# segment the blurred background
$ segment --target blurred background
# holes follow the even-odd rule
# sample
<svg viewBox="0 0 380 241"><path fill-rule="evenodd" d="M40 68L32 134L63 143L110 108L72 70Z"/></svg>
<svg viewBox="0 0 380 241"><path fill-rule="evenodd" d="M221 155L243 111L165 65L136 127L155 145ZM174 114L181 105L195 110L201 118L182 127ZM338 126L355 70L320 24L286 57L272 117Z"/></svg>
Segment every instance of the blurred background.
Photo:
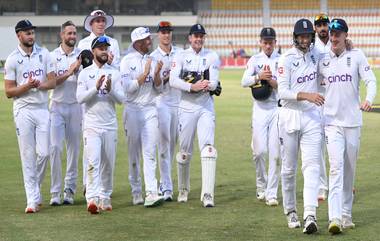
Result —
<svg viewBox="0 0 380 241"><path fill-rule="evenodd" d="M330 19L337 17L344 18L349 26L349 37L353 42L355 47L361 48L365 53L374 67L380 67L380 0L374 0L277 0L176 0L80 0L0 0L0 33L2 45L0 49L0 61L4 62L9 53L19 44L14 32L14 25L21 19L28 19L39 28L36 31L36 42L52 51L58 45L60 25L67 20L71 20L78 26L79 40L89 34L83 28L84 19L92 10L101 9L115 18L115 25L105 32L119 41L122 56L130 43L130 33L135 27L146 26L151 28L151 32L155 33L158 22L163 20L172 22L175 28L173 35L174 43L181 47L187 47L187 35L190 26L198 22L205 26L207 34L207 47L217 51L221 58L224 67L244 67L249 57L259 52L259 34L262 27L271 26L277 31L278 50L282 52L291 47L293 27L295 22L300 18L308 18L313 22L314 15L323 12L329 14ZM154 43L157 44L157 40L153 37Z"/></svg>

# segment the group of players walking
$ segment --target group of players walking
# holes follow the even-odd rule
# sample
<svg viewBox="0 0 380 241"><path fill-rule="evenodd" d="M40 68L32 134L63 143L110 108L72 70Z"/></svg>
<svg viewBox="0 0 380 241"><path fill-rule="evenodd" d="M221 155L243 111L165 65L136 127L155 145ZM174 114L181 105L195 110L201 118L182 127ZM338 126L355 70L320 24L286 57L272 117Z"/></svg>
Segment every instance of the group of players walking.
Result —
<svg viewBox="0 0 380 241"><path fill-rule="evenodd" d="M29 20L18 21L15 30L20 43L17 49L10 54L5 65L5 94L14 100L13 112L21 159L27 202L26 213L38 212L42 203L41 186L49 158L51 166L51 196L50 205L73 204L76 193L81 136L83 140L83 182L88 211L93 214L112 210L111 202L118 135L118 125L115 104L124 104L122 127L128 144L129 176L133 204L154 207L173 200L172 159L177 160L178 186L177 202L187 202L190 189L190 162L192 158L194 138L197 132L202 170L202 187L200 197L203 207L213 207L217 152L214 146L215 117L214 98L222 93L219 78L220 61L217 53L204 47L206 32L202 25L196 24L190 28L188 39L190 47L184 50L174 46L172 42L173 27L170 22L162 21L157 25L158 47L150 54L152 43L150 30L144 26L134 29L131 34L131 43L125 56L121 59L117 40L106 35L104 31L113 25L113 17L97 9L85 18L84 27L91 34L77 43L77 31L74 22L68 21L61 25L60 46L51 52L35 44L35 28ZM355 227L352 221L353 188L356 162L360 145L361 110L370 111L376 92L376 79L363 53L347 40L348 27L344 19L334 19L330 22L327 14L316 15L314 26L307 18L296 21L293 34L294 46L281 56L276 50L276 31L269 27L263 28L260 34L261 52L250 59L242 79L242 86L251 88L254 99L252 121L252 147L256 173L257 198L270 206L278 206L277 193L281 171L283 205L289 228L301 227L296 206L296 177L298 153L301 152L302 168L304 179L303 197L304 205L304 234L318 231L316 212L319 200L326 199L328 189L329 219L329 233L341 233L343 228ZM66 173L63 186L61 157L65 142L67 159ZM360 104L359 91L360 78L367 86L367 98ZM324 158L326 145L329 156L330 169L328 183ZM144 192L141 178L140 163L141 158L143 168ZM180 150L174 154L178 137ZM161 179L156 178L157 162ZM269 164L267 175L265 162L267 155ZM50 108L48 92L51 88Z"/></svg>

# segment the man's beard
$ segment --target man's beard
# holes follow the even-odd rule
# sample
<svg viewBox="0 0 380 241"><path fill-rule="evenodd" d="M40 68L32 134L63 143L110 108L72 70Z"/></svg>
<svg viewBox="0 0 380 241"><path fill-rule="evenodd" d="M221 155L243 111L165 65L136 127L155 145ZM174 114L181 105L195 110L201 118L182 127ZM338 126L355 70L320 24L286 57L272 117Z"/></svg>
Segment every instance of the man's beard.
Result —
<svg viewBox="0 0 380 241"><path fill-rule="evenodd" d="M320 39L324 39L328 38L328 32L320 32L319 34L318 32L318 36Z"/></svg>
<svg viewBox="0 0 380 241"><path fill-rule="evenodd" d="M101 54L100 56L95 56L97 61L102 64L104 64L108 62L108 56L107 54L105 58L102 58Z"/></svg>
<svg viewBox="0 0 380 241"><path fill-rule="evenodd" d="M33 47L34 43L34 41L31 41L31 43L26 41L21 43L23 44L22 45L29 48L32 47Z"/></svg>
<svg viewBox="0 0 380 241"><path fill-rule="evenodd" d="M64 42L66 43L65 44L70 47L74 47L76 43L76 40L68 40Z"/></svg>

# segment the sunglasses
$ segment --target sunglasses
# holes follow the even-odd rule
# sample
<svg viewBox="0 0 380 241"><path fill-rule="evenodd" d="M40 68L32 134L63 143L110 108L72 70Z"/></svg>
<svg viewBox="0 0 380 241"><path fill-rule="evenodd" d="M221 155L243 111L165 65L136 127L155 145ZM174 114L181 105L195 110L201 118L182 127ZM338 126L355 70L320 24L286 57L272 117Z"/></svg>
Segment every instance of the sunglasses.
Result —
<svg viewBox="0 0 380 241"><path fill-rule="evenodd" d="M313 20L317 22L318 21L324 20L328 20L328 16L325 14L320 14L314 17L316 18Z"/></svg>
<svg viewBox="0 0 380 241"><path fill-rule="evenodd" d="M346 31L345 30L345 29L343 25L336 21L332 22L329 24L329 31L334 30Z"/></svg>
<svg viewBox="0 0 380 241"><path fill-rule="evenodd" d="M110 45L110 43L109 38L108 38L104 36L102 36L98 37L98 39L92 44L91 48L93 49L95 45L96 46L98 44L106 44Z"/></svg>
<svg viewBox="0 0 380 241"><path fill-rule="evenodd" d="M159 27L163 28L164 27L172 27L171 23L167 21L163 21L159 22Z"/></svg>

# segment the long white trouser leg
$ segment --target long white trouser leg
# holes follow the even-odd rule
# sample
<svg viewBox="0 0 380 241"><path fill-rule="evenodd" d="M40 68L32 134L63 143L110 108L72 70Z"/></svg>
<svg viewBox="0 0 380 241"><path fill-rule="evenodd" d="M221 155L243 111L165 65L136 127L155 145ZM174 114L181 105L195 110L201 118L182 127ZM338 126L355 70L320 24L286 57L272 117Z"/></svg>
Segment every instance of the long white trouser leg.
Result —
<svg viewBox="0 0 380 241"><path fill-rule="evenodd" d="M111 130L107 130L102 135L102 142L100 168L100 190L99 197L102 199L110 199L113 189L113 178L115 162L116 157L117 139L117 131Z"/></svg>
<svg viewBox="0 0 380 241"><path fill-rule="evenodd" d="M137 194L142 193L142 184L140 172L141 146L141 139L140 134L143 122L141 115L140 110L132 108L127 106L124 110L124 128L126 133L128 148L129 173L128 177L132 192L132 194Z"/></svg>
<svg viewBox="0 0 380 241"><path fill-rule="evenodd" d="M213 111L203 108L200 114L197 124L197 132L199 145L199 149L201 150L202 176L202 182L201 201L202 201L205 193L207 193L214 197L215 180L216 172L216 163L217 155L216 150L214 147L215 118L215 115Z"/></svg>
<svg viewBox="0 0 380 241"><path fill-rule="evenodd" d="M144 161L143 166L145 187L145 191L147 192L158 193L157 186L156 171L157 163L156 158L156 154L158 142L158 122L157 111L155 107L148 107L143 109L144 120L141 132L142 149L143 161Z"/></svg>
<svg viewBox="0 0 380 241"><path fill-rule="evenodd" d="M352 128L345 128L346 145L345 148L346 152L345 153L344 172L343 183L343 207L342 214L348 216L352 217L353 196L353 192L352 192L354 185L356 167L356 163L359 153L360 145L361 127L354 127Z"/></svg>
<svg viewBox="0 0 380 241"><path fill-rule="evenodd" d="M52 102L50 112L51 123L50 128L50 154L51 176L51 182L50 193L60 193L62 189L62 167L61 156L63 148L63 142L65 138L65 125L66 127L65 119L63 115L63 106L58 104L59 103Z"/></svg>
<svg viewBox="0 0 380 241"><path fill-rule="evenodd" d="M321 148L321 160L320 167L321 165L320 174L320 184L319 189L328 190L328 181L326 167L326 149L327 149L325 141L325 133L323 113L323 107L320 107L320 111L322 118L322 129Z"/></svg>
<svg viewBox="0 0 380 241"><path fill-rule="evenodd" d="M67 188L71 189L75 194L77 186L78 170L78 162L80 150L81 131L82 129L81 125L82 123L82 113L81 108L79 104L70 104L69 107L67 119L65 132L66 138L67 161L65 181L65 189Z"/></svg>
<svg viewBox="0 0 380 241"><path fill-rule="evenodd" d="M100 131L90 129L86 129L83 131L84 143L84 148L85 156L87 161L86 190L86 197L87 201L93 198L99 198L100 184L100 166L102 147L102 135Z"/></svg>
<svg viewBox="0 0 380 241"><path fill-rule="evenodd" d="M158 155L160 174L160 183L162 186L163 191L168 191L172 192L173 188L171 174L171 164L173 157L177 138L178 118L178 109L174 107L169 106L161 101L157 106L159 126L159 136Z"/></svg>
<svg viewBox="0 0 380 241"><path fill-rule="evenodd" d="M181 109L179 111L179 152L177 155L178 184L178 190L186 189L188 191L190 191L190 162L192 154L193 146L193 142L195 134L198 118L198 112L187 112Z"/></svg>
<svg viewBox="0 0 380 241"><path fill-rule="evenodd" d="M255 166L256 172L256 187L257 191L261 191L262 192L266 190L267 186L266 159L266 155L268 154L268 137L269 127L268 129L269 122L268 111L264 110L260 108L255 104L254 105L252 117L252 140L251 145L253 156L253 161Z"/></svg>
<svg viewBox="0 0 380 241"><path fill-rule="evenodd" d="M343 189L344 164L345 148L345 137L343 127L331 126L325 126L326 143L328 151L329 157L330 168L329 175L329 187L330 187L328 199L328 210L329 220L332 220L334 218L342 219Z"/></svg>
<svg viewBox="0 0 380 241"><path fill-rule="evenodd" d="M281 169L280 160L280 147L278 135L278 113L277 108L271 112L271 118L269 123L268 142L268 172L267 187L265 196L267 200L272 199L272 198L277 199L277 195L280 176L280 167Z"/></svg>
<svg viewBox="0 0 380 241"><path fill-rule="evenodd" d="M83 187L87 186L86 185L87 173L87 161L86 159L84 150L83 149L82 158L82 177ZM82 117L84 117L85 113L85 104L81 104L82 116ZM83 126L84 118L83 118L82 119L82 124L81 122L82 128L82 133L83 131ZM83 137L83 141L84 143L84 139Z"/></svg>
<svg viewBox="0 0 380 241"><path fill-rule="evenodd" d="M297 131L290 133L287 132L286 127L287 123L284 115L287 114L280 110L279 121L279 135L281 158L282 162L281 173L282 189L283 203L284 213L286 214L292 211L297 211L296 204L296 181L297 163L299 147L299 131Z"/></svg>

